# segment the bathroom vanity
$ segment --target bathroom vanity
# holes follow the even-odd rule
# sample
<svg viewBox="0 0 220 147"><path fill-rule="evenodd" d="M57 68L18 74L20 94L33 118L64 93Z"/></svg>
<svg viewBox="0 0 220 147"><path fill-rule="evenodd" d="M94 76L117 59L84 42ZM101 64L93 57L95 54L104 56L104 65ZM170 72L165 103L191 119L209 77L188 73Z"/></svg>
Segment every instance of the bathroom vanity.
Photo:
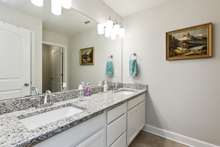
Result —
<svg viewBox="0 0 220 147"><path fill-rule="evenodd" d="M118 106L106 110L97 116L86 121L72 128L46 140L34 146L36 147L53 147L57 146L68 147L125 147L130 144L136 135L141 131L145 124L145 94L140 94L142 95L134 96L131 100L127 100Z"/></svg>
<svg viewBox="0 0 220 147"><path fill-rule="evenodd" d="M40 108L31 108L19 111L17 111L0 115L1 120L0 125L1 132L0 133L0 146L9 147L20 146L49 147L123 147L127 147L133 140L136 136L143 128L145 124L145 109L146 89L121 89L118 91L111 91L98 93L88 97L83 97L66 100L55 103L51 106ZM4 138L8 133L8 138Z"/></svg>

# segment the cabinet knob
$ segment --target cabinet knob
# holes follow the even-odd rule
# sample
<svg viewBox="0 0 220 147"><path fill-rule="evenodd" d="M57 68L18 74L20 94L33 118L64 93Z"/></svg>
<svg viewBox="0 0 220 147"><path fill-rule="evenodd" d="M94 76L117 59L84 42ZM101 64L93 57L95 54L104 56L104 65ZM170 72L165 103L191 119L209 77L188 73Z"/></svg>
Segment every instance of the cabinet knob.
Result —
<svg viewBox="0 0 220 147"><path fill-rule="evenodd" d="M29 83L25 83L24 85L25 87L29 87Z"/></svg>

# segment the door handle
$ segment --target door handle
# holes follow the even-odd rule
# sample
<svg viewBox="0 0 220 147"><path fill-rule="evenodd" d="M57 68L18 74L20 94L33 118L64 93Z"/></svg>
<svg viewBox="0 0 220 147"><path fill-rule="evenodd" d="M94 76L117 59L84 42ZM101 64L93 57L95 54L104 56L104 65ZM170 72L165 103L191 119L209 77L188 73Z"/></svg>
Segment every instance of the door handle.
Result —
<svg viewBox="0 0 220 147"><path fill-rule="evenodd" d="M30 84L29 83L25 83L24 85L25 87L29 87Z"/></svg>

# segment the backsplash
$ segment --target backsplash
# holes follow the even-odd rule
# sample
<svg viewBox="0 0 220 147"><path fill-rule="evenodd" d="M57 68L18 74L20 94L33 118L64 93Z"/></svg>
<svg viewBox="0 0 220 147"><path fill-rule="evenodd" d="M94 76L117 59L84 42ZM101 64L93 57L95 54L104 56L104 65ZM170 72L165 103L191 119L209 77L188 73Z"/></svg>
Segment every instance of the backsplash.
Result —
<svg viewBox="0 0 220 147"><path fill-rule="evenodd" d="M130 83L122 83L108 82L109 88L109 90L113 89L114 87L121 88L129 88L141 90L142 89L148 89L148 86L144 84L134 83L136 84Z"/></svg>
<svg viewBox="0 0 220 147"><path fill-rule="evenodd" d="M9 99L0 101L0 115L6 113L10 113L10 112L23 110L34 107L37 107L40 103L42 99L43 95L39 95L41 96L36 96L22 97ZM80 91L78 90L70 90L68 91L53 93L54 96L52 96L52 102L56 103L57 102L63 101L76 98L80 96ZM120 83L116 83L108 82L109 88L109 90L113 89L115 85L116 84L117 84L117 88L126 88L143 89L147 89L147 85L141 84ZM103 91L103 87L99 86L92 86L92 94L95 94Z"/></svg>

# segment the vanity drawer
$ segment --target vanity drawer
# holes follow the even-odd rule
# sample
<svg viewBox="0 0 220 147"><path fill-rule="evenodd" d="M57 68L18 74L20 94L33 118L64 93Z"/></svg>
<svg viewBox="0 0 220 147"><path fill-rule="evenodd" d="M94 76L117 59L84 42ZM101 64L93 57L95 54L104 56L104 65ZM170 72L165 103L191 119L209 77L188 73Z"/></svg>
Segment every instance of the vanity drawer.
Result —
<svg viewBox="0 0 220 147"><path fill-rule="evenodd" d="M145 94L144 94L137 96L138 97L131 99L133 100L128 101L128 110L132 108L138 104L145 100Z"/></svg>
<svg viewBox="0 0 220 147"><path fill-rule="evenodd" d="M111 146L112 147L126 147L127 143L126 145L126 133L125 133L119 137Z"/></svg>
<svg viewBox="0 0 220 147"><path fill-rule="evenodd" d="M52 137L36 145L33 146L36 147L76 147L77 143L78 144L87 138L91 136L101 129L105 128L106 119L106 115L103 113L80 124L63 132Z"/></svg>
<svg viewBox="0 0 220 147"><path fill-rule="evenodd" d="M121 105L116 107L111 110L110 109L107 113L107 120L108 124L117 118L125 113L126 113L127 107L126 103L125 103Z"/></svg>
<svg viewBox="0 0 220 147"><path fill-rule="evenodd" d="M107 145L108 147L116 141L118 137L119 138L126 130L126 116L125 114L121 116L121 117L114 121L110 124L107 127Z"/></svg>
<svg viewBox="0 0 220 147"><path fill-rule="evenodd" d="M87 139L83 141L83 142L76 146L74 147L105 147L106 145L106 129L103 129L101 130Z"/></svg>

